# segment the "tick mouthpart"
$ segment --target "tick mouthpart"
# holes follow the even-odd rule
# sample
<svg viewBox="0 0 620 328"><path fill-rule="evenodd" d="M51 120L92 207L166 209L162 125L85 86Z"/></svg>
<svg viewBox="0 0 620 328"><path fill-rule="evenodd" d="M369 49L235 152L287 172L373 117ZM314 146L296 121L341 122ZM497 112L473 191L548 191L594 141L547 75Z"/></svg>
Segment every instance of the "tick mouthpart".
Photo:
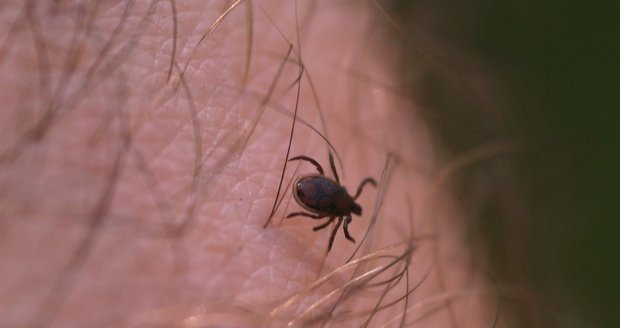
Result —
<svg viewBox="0 0 620 328"><path fill-rule="evenodd" d="M354 203L352 207L351 212L359 216L363 215L362 214L362 210L361 206L356 203Z"/></svg>

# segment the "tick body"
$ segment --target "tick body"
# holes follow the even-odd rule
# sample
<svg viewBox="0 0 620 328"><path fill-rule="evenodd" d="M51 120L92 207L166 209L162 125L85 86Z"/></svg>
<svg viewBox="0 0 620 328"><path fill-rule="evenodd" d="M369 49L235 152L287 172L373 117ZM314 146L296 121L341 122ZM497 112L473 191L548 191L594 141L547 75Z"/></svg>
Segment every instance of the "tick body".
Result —
<svg viewBox="0 0 620 328"><path fill-rule="evenodd" d="M360 184L355 195L351 196L346 189L340 184L338 175L334 165L333 158L329 153L330 166L334 175L334 179L326 176L320 164L312 158L304 156L295 156L288 161L303 160L309 162L317 168L318 174L311 174L299 176L294 183L293 192L294 197L298 204L309 212L298 212L290 213L287 218L302 216L314 219L319 219L328 218L327 221L313 228L315 232L328 226L337 219L336 224L332 231L329 242L327 252L331 250L335 236L340 226L344 223L343 228L345 236L348 240L355 242L354 238L349 235L348 226L352 220L352 213L361 217L362 211L361 206L355 202L361 193L365 185L370 183L376 187L376 181L371 178L364 179Z"/></svg>

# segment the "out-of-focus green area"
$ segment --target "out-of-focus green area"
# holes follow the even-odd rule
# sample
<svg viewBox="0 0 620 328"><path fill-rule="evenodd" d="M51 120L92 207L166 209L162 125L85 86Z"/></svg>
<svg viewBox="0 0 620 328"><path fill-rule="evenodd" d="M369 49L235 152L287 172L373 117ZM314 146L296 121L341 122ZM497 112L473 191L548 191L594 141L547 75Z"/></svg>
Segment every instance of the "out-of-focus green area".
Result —
<svg viewBox="0 0 620 328"><path fill-rule="evenodd" d="M443 67L421 79L419 71L412 75L413 92L425 91L416 100L439 112L433 116L453 117L453 122L467 122L472 130L456 128L439 120L436 127L448 148L457 153L486 140L525 140L525 147L503 165L515 173L514 178L520 197L513 202L521 208L512 211L514 223L505 223L501 212L511 205L500 197L496 199L498 209L487 203L488 209L477 224L486 235L487 247L501 280L528 282L541 296L535 304L555 325L620 327L620 13L620 3L609 1L604 3L569 1L504 1L482 0L473 2L401 0L387 5L405 30L407 42L414 41L408 65L414 70L421 56L416 48L428 49L435 58L457 58L453 66ZM469 99L458 79L458 74L465 75L477 69L458 62L460 50L479 56L482 67L501 83L496 91L500 100L491 104Z"/></svg>

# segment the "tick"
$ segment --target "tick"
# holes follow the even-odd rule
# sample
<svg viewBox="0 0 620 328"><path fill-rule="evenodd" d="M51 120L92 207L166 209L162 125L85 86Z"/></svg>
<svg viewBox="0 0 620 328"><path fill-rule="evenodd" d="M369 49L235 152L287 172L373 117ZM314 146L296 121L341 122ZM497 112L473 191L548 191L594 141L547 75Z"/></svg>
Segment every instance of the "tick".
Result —
<svg viewBox="0 0 620 328"><path fill-rule="evenodd" d="M309 212L294 212L287 215L287 218L302 216L313 219L317 219L329 218L326 222L314 227L312 231L317 231L325 228L337 219L336 224L333 229L329 240L327 252L331 250L336 233L344 221L343 229L346 238L355 244L355 239L349 234L348 227L352 220L352 213L358 216L362 216L362 207L354 201L359 197L365 185L368 184L377 185L376 181L372 178L368 177L363 180L358 187L354 196L349 195L345 187L341 185L334 163L333 157L330 152L329 161L334 177L333 179L325 175L322 166L315 160L306 156L297 156L289 159L289 161L303 160L313 164L316 168L319 174L308 174L299 176L295 181L293 189L293 195L298 204Z"/></svg>

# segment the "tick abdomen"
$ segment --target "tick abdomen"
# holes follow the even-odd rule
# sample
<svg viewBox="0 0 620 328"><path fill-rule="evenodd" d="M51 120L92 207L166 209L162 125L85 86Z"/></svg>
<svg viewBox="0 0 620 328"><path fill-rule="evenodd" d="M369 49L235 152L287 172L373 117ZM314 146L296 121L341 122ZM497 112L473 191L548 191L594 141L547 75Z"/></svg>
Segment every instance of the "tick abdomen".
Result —
<svg viewBox="0 0 620 328"><path fill-rule="evenodd" d="M296 190L296 196L300 203L304 205L313 212L336 216L347 215L351 213L351 209L355 205L354 201L345 189L334 181L324 176L307 176L303 177L297 181Z"/></svg>

